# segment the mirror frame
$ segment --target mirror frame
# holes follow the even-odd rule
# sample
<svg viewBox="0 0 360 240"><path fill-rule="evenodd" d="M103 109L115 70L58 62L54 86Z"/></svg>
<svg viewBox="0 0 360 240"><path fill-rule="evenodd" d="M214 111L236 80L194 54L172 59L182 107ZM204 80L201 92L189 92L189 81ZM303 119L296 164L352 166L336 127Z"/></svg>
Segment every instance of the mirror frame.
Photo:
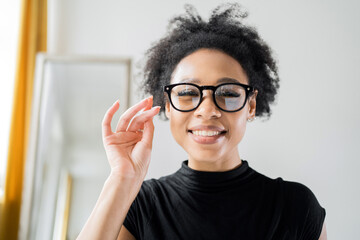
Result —
<svg viewBox="0 0 360 240"><path fill-rule="evenodd" d="M81 63L85 63L118 64L126 66L127 76L126 86L128 94L126 98L126 102L122 104L126 110L130 104L131 80L131 59L122 57L98 56L84 56L62 55L58 55L43 53L38 53L36 57L36 62L34 78L32 105L28 142L23 183L22 198L19 231L19 240L29 239L29 236L31 229L36 229L34 221L37 217L37 213L34 207L35 197L37 196L35 182L37 159L38 152L37 151L38 141L39 143L40 119L41 109L43 98L45 65L50 62L57 63L65 63L69 64L73 63L77 64ZM66 222L61 225L66 227ZM63 228L60 232L63 232Z"/></svg>

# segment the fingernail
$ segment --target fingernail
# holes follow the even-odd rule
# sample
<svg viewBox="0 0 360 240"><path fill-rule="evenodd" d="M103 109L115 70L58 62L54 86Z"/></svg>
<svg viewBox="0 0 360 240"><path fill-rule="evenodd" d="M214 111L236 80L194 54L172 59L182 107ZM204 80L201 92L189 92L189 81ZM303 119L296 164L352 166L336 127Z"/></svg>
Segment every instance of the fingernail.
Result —
<svg viewBox="0 0 360 240"><path fill-rule="evenodd" d="M149 100L153 97L151 96L149 97L148 97L142 100L145 102L149 102Z"/></svg>
<svg viewBox="0 0 360 240"><path fill-rule="evenodd" d="M115 101L113 105L114 105L119 102L119 99Z"/></svg>

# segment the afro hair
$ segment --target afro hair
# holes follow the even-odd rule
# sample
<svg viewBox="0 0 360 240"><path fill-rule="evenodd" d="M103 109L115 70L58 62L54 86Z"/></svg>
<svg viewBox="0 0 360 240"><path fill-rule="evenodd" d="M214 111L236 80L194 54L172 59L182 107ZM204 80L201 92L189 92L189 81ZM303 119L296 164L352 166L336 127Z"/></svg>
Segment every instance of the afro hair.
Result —
<svg viewBox="0 0 360 240"><path fill-rule="evenodd" d="M214 49L224 52L238 61L245 71L249 80L249 84L258 90L256 109L256 116L261 117L271 115L270 105L275 101L275 96L279 87L279 81L277 65L270 48L257 33L256 29L243 23L243 19L247 18L247 13L242 11L240 5L236 4L223 4L214 9L208 21L204 21L198 14L193 6L189 5L185 5L186 14L174 17L169 24L166 36L161 39L152 46L146 53L146 61L144 69L144 81L142 85L145 93L153 95L154 99L154 105L161 106L161 112L166 119L164 112L166 100L163 93L163 86L170 84L171 76L178 63L185 57L199 49L203 48Z"/></svg>

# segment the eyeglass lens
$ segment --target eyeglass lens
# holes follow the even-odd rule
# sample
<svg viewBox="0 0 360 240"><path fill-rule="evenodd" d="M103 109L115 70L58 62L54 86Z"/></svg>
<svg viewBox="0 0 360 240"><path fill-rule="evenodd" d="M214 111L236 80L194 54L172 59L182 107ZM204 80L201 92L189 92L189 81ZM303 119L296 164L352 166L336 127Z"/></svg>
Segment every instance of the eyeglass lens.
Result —
<svg viewBox="0 0 360 240"><path fill-rule="evenodd" d="M226 84L228 85L223 85L217 88L215 92L215 100L218 107L224 110L229 111L233 111L238 109L242 107L245 101L246 97L246 93L245 89L241 86L233 84ZM178 85L172 88L171 95L171 99L174 106L180 110L191 110L195 108L200 104L201 100L201 96L200 89L194 86L190 85Z"/></svg>

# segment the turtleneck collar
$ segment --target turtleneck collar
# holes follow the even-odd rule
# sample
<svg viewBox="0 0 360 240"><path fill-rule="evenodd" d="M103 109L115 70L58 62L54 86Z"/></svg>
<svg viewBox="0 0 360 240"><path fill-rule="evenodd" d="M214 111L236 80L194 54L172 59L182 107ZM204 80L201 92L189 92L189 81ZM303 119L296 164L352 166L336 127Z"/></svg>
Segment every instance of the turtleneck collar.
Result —
<svg viewBox="0 0 360 240"><path fill-rule="evenodd" d="M194 188L198 190L211 190L226 189L234 185L237 185L243 181L246 181L253 172L253 171L249 166L247 161L242 160L242 164L236 168L228 171L220 172L214 172L200 171L192 169L188 166L188 161L184 161L180 169L176 173L182 180L185 185L191 188Z"/></svg>

